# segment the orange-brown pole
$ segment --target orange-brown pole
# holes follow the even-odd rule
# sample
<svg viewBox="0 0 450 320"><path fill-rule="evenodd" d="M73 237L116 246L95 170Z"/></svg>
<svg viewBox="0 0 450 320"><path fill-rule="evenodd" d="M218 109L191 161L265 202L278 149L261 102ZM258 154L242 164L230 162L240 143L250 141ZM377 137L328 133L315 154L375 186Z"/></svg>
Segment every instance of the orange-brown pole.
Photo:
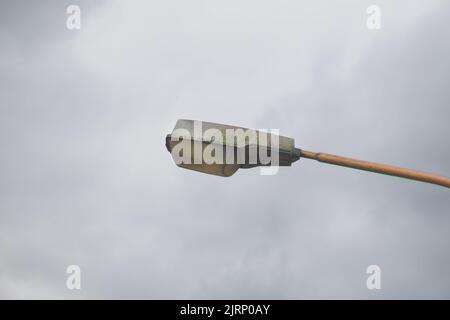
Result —
<svg viewBox="0 0 450 320"><path fill-rule="evenodd" d="M429 183L439 185L450 188L450 178L425 172L401 168L389 165L354 159L320 152L318 153L304 150L300 150L300 157L312 159L325 163L348 167L356 169L400 177Z"/></svg>

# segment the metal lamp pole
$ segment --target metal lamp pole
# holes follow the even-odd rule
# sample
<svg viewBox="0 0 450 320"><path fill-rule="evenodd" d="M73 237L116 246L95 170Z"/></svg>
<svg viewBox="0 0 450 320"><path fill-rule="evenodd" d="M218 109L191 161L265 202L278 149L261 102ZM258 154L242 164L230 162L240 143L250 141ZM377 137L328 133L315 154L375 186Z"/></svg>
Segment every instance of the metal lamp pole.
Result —
<svg viewBox="0 0 450 320"><path fill-rule="evenodd" d="M300 157L304 158L313 159L325 163L347 167L362 170L383 174L405 178L429 183L439 185L450 188L450 178L425 172L397 167L389 165L354 159L320 152L318 153L299 149Z"/></svg>

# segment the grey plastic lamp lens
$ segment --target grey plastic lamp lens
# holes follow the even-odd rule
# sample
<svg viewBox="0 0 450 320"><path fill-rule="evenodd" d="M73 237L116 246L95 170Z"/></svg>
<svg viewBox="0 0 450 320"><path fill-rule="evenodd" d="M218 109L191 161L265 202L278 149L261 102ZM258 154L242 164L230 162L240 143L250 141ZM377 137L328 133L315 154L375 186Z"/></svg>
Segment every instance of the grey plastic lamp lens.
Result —
<svg viewBox="0 0 450 320"><path fill-rule="evenodd" d="M289 166L300 158L299 150L295 148L294 139L260 131L246 128L201 121L181 119L177 121L172 133L166 136L166 148L170 152L175 163L180 167L214 175L227 177L232 175L240 168L250 168L260 166Z"/></svg>

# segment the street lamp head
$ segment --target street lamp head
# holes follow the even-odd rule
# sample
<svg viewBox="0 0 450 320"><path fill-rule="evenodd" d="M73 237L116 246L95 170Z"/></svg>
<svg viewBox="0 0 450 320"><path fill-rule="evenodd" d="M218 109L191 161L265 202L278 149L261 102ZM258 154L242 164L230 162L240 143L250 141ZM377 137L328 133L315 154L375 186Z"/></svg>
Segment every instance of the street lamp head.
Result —
<svg viewBox="0 0 450 320"><path fill-rule="evenodd" d="M294 139L267 132L240 127L202 121L179 119L176 124L171 134L166 135L166 148L170 152L175 163L180 167L214 175L226 177L233 175L240 168L250 168L260 166L289 166L300 158L299 150L295 148Z"/></svg>

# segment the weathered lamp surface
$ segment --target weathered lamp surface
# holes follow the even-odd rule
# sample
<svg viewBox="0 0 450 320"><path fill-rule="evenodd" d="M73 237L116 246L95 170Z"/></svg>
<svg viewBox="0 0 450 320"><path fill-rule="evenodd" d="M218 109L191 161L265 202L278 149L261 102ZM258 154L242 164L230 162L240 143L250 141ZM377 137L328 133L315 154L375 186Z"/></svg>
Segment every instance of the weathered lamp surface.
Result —
<svg viewBox="0 0 450 320"><path fill-rule="evenodd" d="M272 165L283 166L290 166L292 162L299 159L299 150L295 148L294 139L251 129L208 122L182 119L178 120L172 133L166 136L166 148L170 152L176 163L180 167L215 175L227 177L232 175L240 168L250 168L258 166L268 166ZM179 156L177 146L190 153L189 161L176 161L175 157ZM204 158L204 154L213 149L222 153L214 155L216 161L212 162ZM263 159L262 154L266 154L270 161Z"/></svg>

